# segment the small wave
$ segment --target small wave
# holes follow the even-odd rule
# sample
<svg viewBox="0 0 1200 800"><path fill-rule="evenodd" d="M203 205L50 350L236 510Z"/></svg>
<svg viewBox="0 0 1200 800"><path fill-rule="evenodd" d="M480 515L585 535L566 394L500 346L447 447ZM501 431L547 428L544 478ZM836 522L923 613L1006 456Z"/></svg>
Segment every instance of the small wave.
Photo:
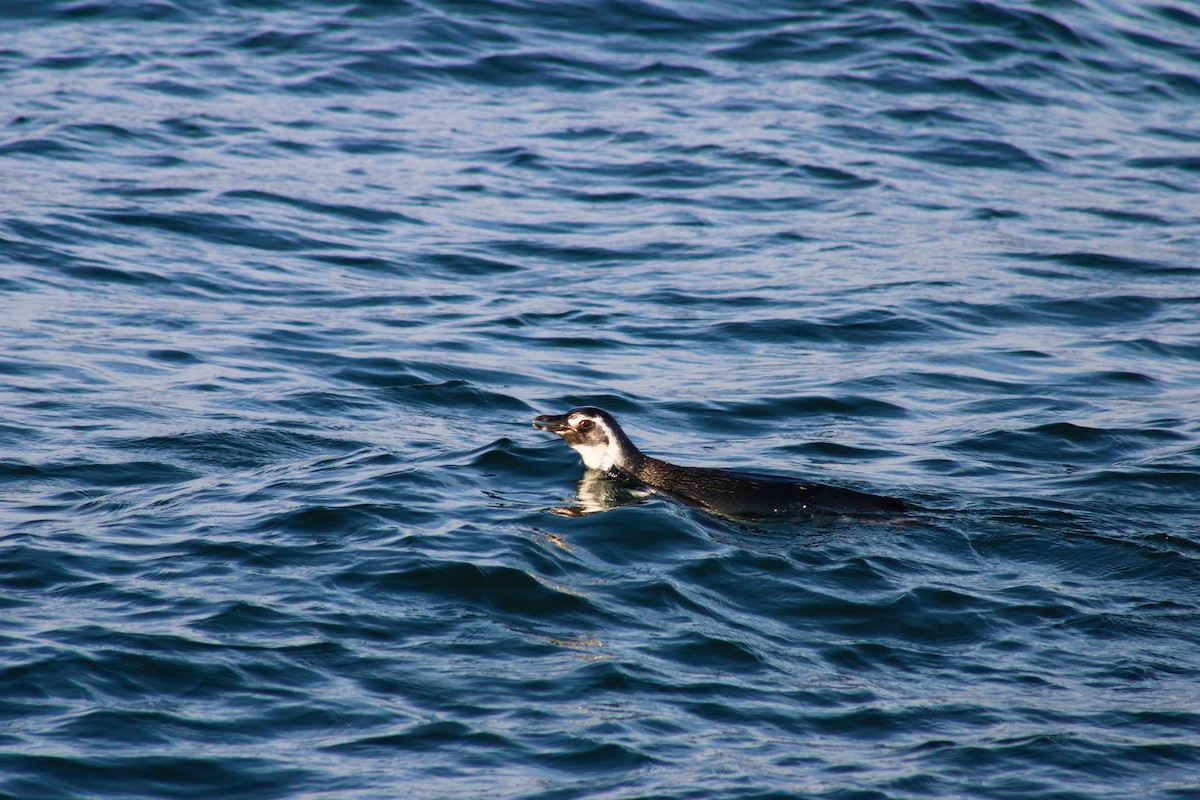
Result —
<svg viewBox="0 0 1200 800"><path fill-rule="evenodd" d="M296 232L273 229L255 223L250 217L209 212L146 213L140 212L94 212L93 217L101 221L136 228L147 228L166 233L198 238L211 242L271 251L285 252L329 248L335 245Z"/></svg>

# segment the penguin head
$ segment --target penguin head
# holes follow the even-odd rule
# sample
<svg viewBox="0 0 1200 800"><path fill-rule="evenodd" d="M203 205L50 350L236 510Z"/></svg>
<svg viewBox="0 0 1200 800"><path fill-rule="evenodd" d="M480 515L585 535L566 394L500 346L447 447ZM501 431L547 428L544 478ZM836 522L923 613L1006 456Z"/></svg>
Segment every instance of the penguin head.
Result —
<svg viewBox="0 0 1200 800"><path fill-rule="evenodd" d="M592 407L578 407L562 415L541 415L534 418L533 427L557 434L571 447L578 452L587 468L607 471L622 465L627 451L631 446L614 418L603 410Z"/></svg>

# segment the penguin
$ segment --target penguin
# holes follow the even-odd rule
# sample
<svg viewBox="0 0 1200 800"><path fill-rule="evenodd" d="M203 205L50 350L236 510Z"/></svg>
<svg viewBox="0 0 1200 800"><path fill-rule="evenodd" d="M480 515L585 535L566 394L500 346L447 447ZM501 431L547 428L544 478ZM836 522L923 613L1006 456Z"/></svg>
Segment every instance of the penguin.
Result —
<svg viewBox="0 0 1200 800"><path fill-rule="evenodd" d="M670 497L719 516L755 520L764 520L809 517L819 514L902 513L909 508L902 500L783 476L733 470L676 465L644 454L635 446L612 415L596 407L579 407L560 415L539 415L532 420L534 428L559 435L566 444L578 452L587 468L633 482L650 491Z"/></svg>

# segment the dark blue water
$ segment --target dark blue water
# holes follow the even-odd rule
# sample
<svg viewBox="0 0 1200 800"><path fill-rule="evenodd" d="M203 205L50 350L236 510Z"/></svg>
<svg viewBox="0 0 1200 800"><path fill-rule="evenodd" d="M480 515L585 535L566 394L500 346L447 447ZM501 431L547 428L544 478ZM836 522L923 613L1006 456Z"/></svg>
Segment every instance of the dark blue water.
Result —
<svg viewBox="0 0 1200 800"><path fill-rule="evenodd" d="M6 1L0 18L0 798L1009 798L1057 800L1200 798L1200 10L1188 3L643 2L184 0ZM904 498L924 510L902 519L740 525L659 498L577 517L550 512L578 503L579 458L529 421L583 403L607 407L646 451L685 463L780 472Z"/></svg>

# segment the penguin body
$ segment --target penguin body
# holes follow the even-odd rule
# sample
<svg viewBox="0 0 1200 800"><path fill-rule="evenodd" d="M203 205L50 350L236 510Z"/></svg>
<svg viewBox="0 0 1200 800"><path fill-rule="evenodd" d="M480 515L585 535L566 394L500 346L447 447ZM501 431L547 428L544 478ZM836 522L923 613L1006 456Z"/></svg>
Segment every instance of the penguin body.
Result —
<svg viewBox="0 0 1200 800"><path fill-rule="evenodd" d="M733 470L676 465L644 454L635 446L610 414L595 407L580 407L561 415L543 415L535 418L533 427L556 434L580 454L585 466L633 481L651 490L722 516L751 519L775 519L806 516L821 513L859 513L904 512L907 507L902 500L783 476Z"/></svg>

